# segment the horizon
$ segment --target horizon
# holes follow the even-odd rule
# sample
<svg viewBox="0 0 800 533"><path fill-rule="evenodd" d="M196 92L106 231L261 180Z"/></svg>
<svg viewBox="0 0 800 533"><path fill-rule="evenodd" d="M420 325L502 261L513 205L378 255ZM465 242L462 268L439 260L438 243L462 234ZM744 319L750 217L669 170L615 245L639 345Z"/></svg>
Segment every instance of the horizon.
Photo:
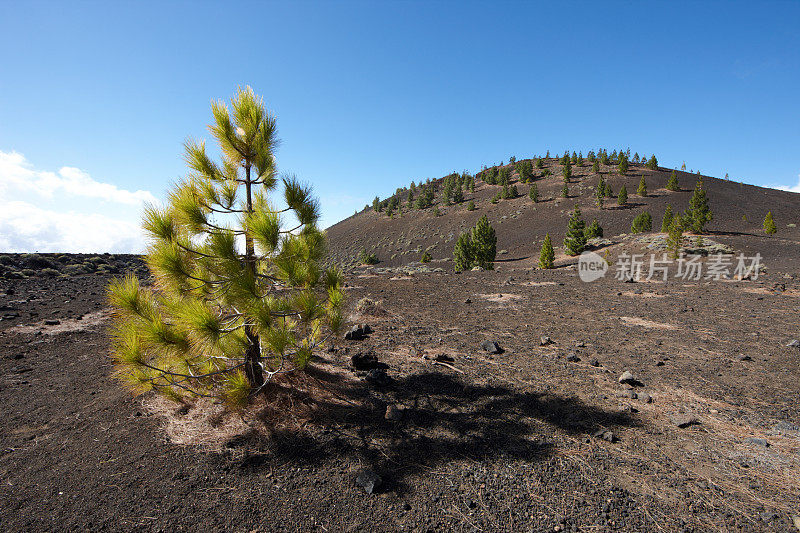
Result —
<svg viewBox="0 0 800 533"><path fill-rule="evenodd" d="M794 97L800 81L800 38L792 28L800 13L800 3L775 2L755 9L744 3L559 5L414 3L238 3L223 10L214 4L146 3L111 5L89 2L74 6L45 2L5 6L0 28L0 44L16 53L7 57L0 78L0 252L142 252L144 241L138 219L143 203L163 201L171 184L185 175L181 146L187 138L209 139L210 101L230 99L238 86L250 85L276 116L281 144L276 154L279 169L313 185L322 207L321 227L326 228L401 187L458 171L551 153L625 148L657 156L661 167L690 170L764 187L800 192L800 162L790 160L800 138L800 111ZM243 11L250 14L239 35L256 35L269 28L264 39L231 51L204 38L202 29L230 23Z"/></svg>

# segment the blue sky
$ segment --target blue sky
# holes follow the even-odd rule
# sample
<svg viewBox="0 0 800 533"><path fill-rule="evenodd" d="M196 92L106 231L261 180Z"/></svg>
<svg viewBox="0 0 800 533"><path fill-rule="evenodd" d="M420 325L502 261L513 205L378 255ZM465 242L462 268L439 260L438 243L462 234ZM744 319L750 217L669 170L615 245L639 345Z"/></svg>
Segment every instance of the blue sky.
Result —
<svg viewBox="0 0 800 533"><path fill-rule="evenodd" d="M184 175L180 144L188 137L207 138L211 99L231 97L238 85L250 84L277 116L280 138L278 167L312 183L322 202L324 227L351 214L377 195L385 196L406 183L536 153L625 147L657 155L662 166L681 166L754 184L800 188L800 31L800 2L754 3L716 2L527 3L411 2L0 2L0 213L0 250L121 251L139 247L136 221L142 200L163 198L170 184Z"/></svg>

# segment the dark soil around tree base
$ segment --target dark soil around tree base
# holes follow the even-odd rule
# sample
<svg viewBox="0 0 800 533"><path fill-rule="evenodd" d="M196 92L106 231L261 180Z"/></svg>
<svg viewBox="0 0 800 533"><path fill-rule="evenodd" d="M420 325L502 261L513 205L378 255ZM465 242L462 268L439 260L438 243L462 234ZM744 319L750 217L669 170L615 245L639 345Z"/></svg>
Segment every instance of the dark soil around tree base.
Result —
<svg viewBox="0 0 800 533"><path fill-rule="evenodd" d="M785 345L799 334L800 278L775 269L758 281L626 284L611 278L584 285L572 270L534 271L510 263L493 272L437 273L397 276L357 270L348 274L348 307L369 296L386 311L352 318L375 329L364 341L337 341L335 351L320 354L303 380L325 394L309 397L300 390L280 401L257 406L239 422L245 429L216 446L177 444L167 422L190 421L192 413L178 407L154 415L147 398L133 398L111 377L104 289L110 278L106 272L51 278L0 280L0 367L0 530L9 531L141 530L159 531L793 531L792 516L800 516L799 350ZM390 379L349 368L351 355L373 351ZM381 477L372 495L355 482L366 469ZM136 258L122 258L117 270L141 269ZM480 345L495 340L504 352L491 355ZM617 383L625 369L635 376L637 385Z"/></svg>

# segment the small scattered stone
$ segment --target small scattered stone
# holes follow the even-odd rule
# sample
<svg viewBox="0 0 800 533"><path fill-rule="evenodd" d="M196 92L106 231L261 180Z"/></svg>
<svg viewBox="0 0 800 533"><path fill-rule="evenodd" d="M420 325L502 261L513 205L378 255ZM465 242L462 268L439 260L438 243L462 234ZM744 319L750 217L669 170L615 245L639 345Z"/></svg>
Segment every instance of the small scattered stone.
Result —
<svg viewBox="0 0 800 533"><path fill-rule="evenodd" d="M576 343L576 347L583 348L581 347L585 347L585 342L581 341L579 341Z"/></svg>
<svg viewBox="0 0 800 533"><path fill-rule="evenodd" d="M542 336L540 340L540 346L546 346L554 343L554 341L548 336Z"/></svg>
<svg viewBox="0 0 800 533"><path fill-rule="evenodd" d="M639 400L640 400L644 403L652 403L653 399L649 393L643 392L638 395Z"/></svg>
<svg viewBox="0 0 800 533"><path fill-rule="evenodd" d="M51 326L60 325L60 320L56 319L47 319L45 320L44 321L44 325Z"/></svg>
<svg viewBox="0 0 800 533"><path fill-rule="evenodd" d="M766 448L770 446L770 444L766 439L753 437L750 437L746 439L747 443L764 448Z"/></svg>
<svg viewBox="0 0 800 533"><path fill-rule="evenodd" d="M385 419L389 421L398 421L402 419L403 414L401 409L395 405L390 405L386 407Z"/></svg>
<svg viewBox="0 0 800 533"><path fill-rule="evenodd" d="M371 350L366 352L358 352L351 357L351 366L357 370L369 370L375 368L380 364L376 355Z"/></svg>
<svg viewBox="0 0 800 533"><path fill-rule="evenodd" d="M504 350L499 346L497 342L493 341L487 341L482 342L481 346L484 350L491 354L501 354Z"/></svg>
<svg viewBox="0 0 800 533"><path fill-rule="evenodd" d="M635 385L640 384L639 380L629 371L625 370L618 379L619 384L624 384Z"/></svg>
<svg viewBox="0 0 800 533"><path fill-rule="evenodd" d="M800 426L795 424L784 421L780 421L773 426L773 431L782 432L796 432L800 431Z"/></svg>
<svg viewBox="0 0 800 533"><path fill-rule="evenodd" d="M595 358L594 358L590 360L589 364L594 367L598 367L600 366L600 362Z"/></svg>
<svg viewBox="0 0 800 533"><path fill-rule="evenodd" d="M388 375L385 368L374 368L369 371L365 377L365 380L370 384L377 387L383 387L388 385L392 382L392 378Z"/></svg>
<svg viewBox="0 0 800 533"><path fill-rule="evenodd" d="M382 482L382 478L371 469L365 469L360 472L356 478L356 484L365 490L369 494L373 494L380 486Z"/></svg>
<svg viewBox="0 0 800 533"><path fill-rule="evenodd" d="M446 363L454 362L454 358L444 353L442 353L435 356L434 360L438 362L448 362Z"/></svg>
<svg viewBox="0 0 800 533"><path fill-rule="evenodd" d="M471 299L467 298L464 302L466 304L470 304L472 303Z"/></svg>
<svg viewBox="0 0 800 533"><path fill-rule="evenodd" d="M345 340L363 340L365 337L373 332L372 328L368 325L354 325L345 335Z"/></svg>
<svg viewBox="0 0 800 533"><path fill-rule="evenodd" d="M798 339L794 339L792 340L785 345L788 347L800 347L800 341L796 340Z"/></svg>
<svg viewBox="0 0 800 533"><path fill-rule="evenodd" d="M612 443L618 440L617 436L610 430L600 429L593 434L594 437L602 439Z"/></svg>
<svg viewBox="0 0 800 533"><path fill-rule="evenodd" d="M573 352L571 352L566 358L567 361L570 362L579 362L580 360L580 358Z"/></svg>
<svg viewBox="0 0 800 533"><path fill-rule="evenodd" d="M743 354L738 354L737 356L737 360L740 361L751 361L752 359L749 355Z"/></svg>
<svg viewBox="0 0 800 533"><path fill-rule="evenodd" d="M699 424L699 420L695 416L684 414L677 414L670 417L670 421L678 427L683 429L692 425Z"/></svg>

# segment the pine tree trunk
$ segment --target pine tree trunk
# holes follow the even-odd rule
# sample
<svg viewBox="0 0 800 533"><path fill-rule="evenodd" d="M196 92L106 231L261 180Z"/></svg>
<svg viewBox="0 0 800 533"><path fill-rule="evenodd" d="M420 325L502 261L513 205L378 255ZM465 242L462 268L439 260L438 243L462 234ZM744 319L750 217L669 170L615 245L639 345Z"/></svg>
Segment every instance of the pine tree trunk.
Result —
<svg viewBox="0 0 800 533"><path fill-rule="evenodd" d="M245 334L249 342L245 355L245 375L251 387L257 388L263 386L264 382L264 377L263 370L260 364L261 359L260 352L260 341L259 337L253 330L252 326L246 324L245 329ZM251 274L255 275L255 257L254 244L251 236L246 234L245 237L246 251L245 258L246 268L250 269ZM251 168L248 162L245 166L246 176L245 184L246 189L247 213L252 212L251 182L250 178Z"/></svg>

